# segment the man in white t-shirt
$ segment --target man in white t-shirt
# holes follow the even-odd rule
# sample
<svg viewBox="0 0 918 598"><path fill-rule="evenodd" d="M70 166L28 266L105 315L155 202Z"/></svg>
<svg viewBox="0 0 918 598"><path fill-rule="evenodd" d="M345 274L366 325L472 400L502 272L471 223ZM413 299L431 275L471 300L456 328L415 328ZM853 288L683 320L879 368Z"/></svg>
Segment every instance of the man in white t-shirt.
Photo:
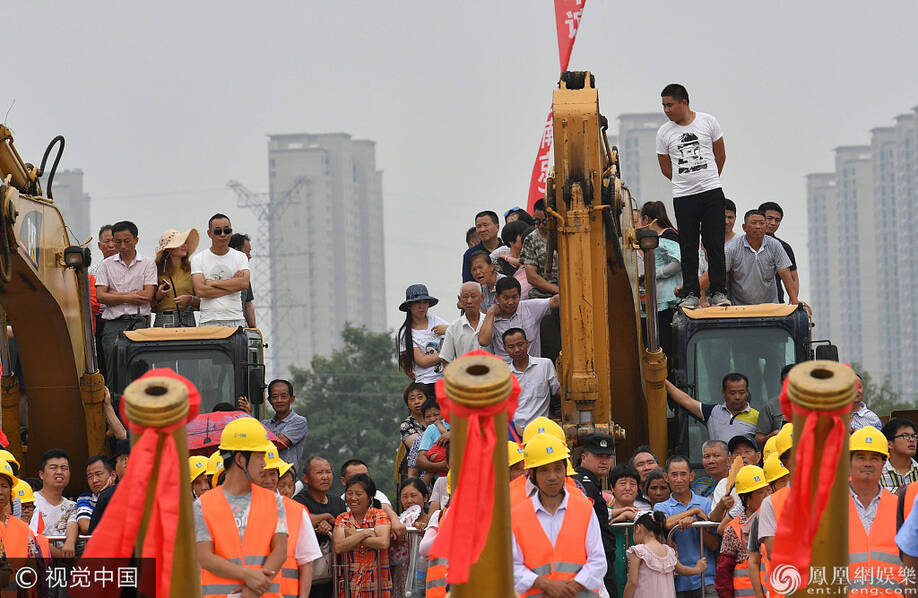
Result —
<svg viewBox="0 0 918 598"><path fill-rule="evenodd" d="M229 247L232 231L230 220L226 215L218 213L211 217L208 224L208 235L212 242L211 247L194 255L191 260L191 272L195 295L201 298L200 307L200 324L214 326L246 327L246 323L241 296L249 287L250 276L248 262L245 254Z"/></svg>
<svg viewBox="0 0 918 598"><path fill-rule="evenodd" d="M51 449L43 454L40 461L39 477L42 482L42 489L34 493L35 501L35 520L40 514L45 526L42 533L46 536L65 536L65 542L55 541L50 544L52 558L73 558L78 531L78 525L76 519L76 502L63 497L63 490L70 482L70 459L65 451L58 449Z"/></svg>
<svg viewBox="0 0 918 598"><path fill-rule="evenodd" d="M673 202L682 256L683 300L680 304L683 308L694 309L700 306L700 289L697 258L700 237L708 252L711 304L717 306L730 305L727 297L724 246L725 199L720 180L726 156L722 130L717 120L712 115L690 110L688 93L684 86L674 83L666 86L661 93L664 112L670 120L659 128L656 138L656 149L661 172L673 182Z"/></svg>

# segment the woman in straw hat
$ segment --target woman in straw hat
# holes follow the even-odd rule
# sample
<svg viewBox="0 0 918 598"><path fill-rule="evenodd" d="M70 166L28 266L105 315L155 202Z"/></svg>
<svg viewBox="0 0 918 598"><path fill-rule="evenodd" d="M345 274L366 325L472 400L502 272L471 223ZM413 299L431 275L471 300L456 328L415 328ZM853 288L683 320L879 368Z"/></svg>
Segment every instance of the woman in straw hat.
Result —
<svg viewBox="0 0 918 598"><path fill-rule="evenodd" d="M190 257L198 246L199 235L195 227L183 232L172 229L168 230L161 236L155 257L158 273L158 285L154 297L155 327L194 327L196 324L193 312L199 308L200 299L194 295L190 269Z"/></svg>

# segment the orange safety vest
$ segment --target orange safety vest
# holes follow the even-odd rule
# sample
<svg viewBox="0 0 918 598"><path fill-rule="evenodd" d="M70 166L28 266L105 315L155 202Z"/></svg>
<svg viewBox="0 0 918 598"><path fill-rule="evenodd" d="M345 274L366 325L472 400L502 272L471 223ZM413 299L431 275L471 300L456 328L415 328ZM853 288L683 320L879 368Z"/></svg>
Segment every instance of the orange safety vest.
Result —
<svg viewBox="0 0 918 598"><path fill-rule="evenodd" d="M754 596L749 569L749 564L747 560L741 562L737 560L734 567L733 578L734 596L738 598ZM741 525L738 518L733 518L728 525L733 530L736 535L738 540L742 543ZM764 563L760 562L760 570L759 574L763 584L765 581L764 577L765 571Z"/></svg>
<svg viewBox="0 0 918 598"><path fill-rule="evenodd" d="M526 483L528 479L526 475L522 475L509 482L509 497L511 509L518 504L527 498L526 491Z"/></svg>
<svg viewBox="0 0 918 598"><path fill-rule="evenodd" d="M445 598L447 590L447 577L448 561L444 558L429 558L427 565L425 588L425 598ZM438 522L438 529L442 524L447 512L445 507L441 512ZM525 479L525 476L520 477Z"/></svg>
<svg viewBox="0 0 918 598"><path fill-rule="evenodd" d="M785 487L770 495L776 522L780 522L784 506L790 491L790 486ZM777 592L770 586L769 580L773 570L773 566L767 553L767 549L763 543L761 546L763 552L762 561L764 561L766 571L765 580L769 598L784 598L784 595Z"/></svg>
<svg viewBox="0 0 918 598"><path fill-rule="evenodd" d="M918 482L913 482L901 488L898 493L896 529L900 528L911 511L915 498L918 493Z"/></svg>
<svg viewBox="0 0 918 598"><path fill-rule="evenodd" d="M282 497L286 513L288 531L287 556L280 573L280 592L283 598L297 598L299 594L299 566L296 561L295 553L302 522L302 515L306 508L301 504L286 497Z"/></svg>
<svg viewBox="0 0 918 598"><path fill-rule="evenodd" d="M5 524L0 523L0 533L6 557L13 560L14 570L24 566L29 556L29 541L32 536L32 532L28 525L16 517L10 515ZM0 592L0 598L16 598L19 594L13 585L9 585ZM26 595L35 596L37 595L33 589Z"/></svg>
<svg viewBox="0 0 918 598"><path fill-rule="evenodd" d="M0 524L3 544L7 558L14 559L26 559L29 555L28 553L29 541L32 535L31 529L23 521L11 515L7 520L6 524Z"/></svg>
<svg viewBox="0 0 918 598"><path fill-rule="evenodd" d="M525 566L539 576L545 576L553 580L571 580L581 570L587 559L586 546L586 535L590 520L594 513L592 503L580 494L568 491L567 505L561 527L554 547L539 522L531 500L520 503L511 509L511 528L517 543L522 551ZM577 594L576 598L595 597L599 592L587 590ZM539 590L531 588L522 594L523 597L541 595Z"/></svg>
<svg viewBox="0 0 918 598"><path fill-rule="evenodd" d="M253 484L251 488L251 502L244 537L240 539L239 531L231 509L222 489L218 487L203 493L200 498L203 517L213 539L215 554L226 559L232 563L242 565L254 569L261 569L271 552L271 544L277 525L277 510L275 496L272 492ZM222 578L203 568L201 572L202 597L207 598L228 598L229 594L240 591L242 584L241 580ZM266 598L281 598L279 584L276 580L262 596Z"/></svg>
<svg viewBox="0 0 918 598"><path fill-rule="evenodd" d="M858 515L853 496L849 496L849 596L875 596L879 595L900 596L902 563L899 557L899 550L895 541L896 532L895 520L897 496L882 488L875 517L868 536Z"/></svg>

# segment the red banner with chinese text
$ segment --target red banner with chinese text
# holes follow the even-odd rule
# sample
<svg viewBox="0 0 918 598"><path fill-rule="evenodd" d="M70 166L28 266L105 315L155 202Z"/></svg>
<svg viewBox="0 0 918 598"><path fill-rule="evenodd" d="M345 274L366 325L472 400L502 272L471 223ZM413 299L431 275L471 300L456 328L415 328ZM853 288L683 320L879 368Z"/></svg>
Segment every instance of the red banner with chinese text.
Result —
<svg viewBox="0 0 918 598"><path fill-rule="evenodd" d="M558 47L559 51L560 73L567 70L570 57L579 27L585 0L555 0L555 11ZM536 159L532 171L527 204L527 209L531 214L534 203L539 199L545 196L547 175L549 171L553 144L553 117L551 109L544 125Z"/></svg>

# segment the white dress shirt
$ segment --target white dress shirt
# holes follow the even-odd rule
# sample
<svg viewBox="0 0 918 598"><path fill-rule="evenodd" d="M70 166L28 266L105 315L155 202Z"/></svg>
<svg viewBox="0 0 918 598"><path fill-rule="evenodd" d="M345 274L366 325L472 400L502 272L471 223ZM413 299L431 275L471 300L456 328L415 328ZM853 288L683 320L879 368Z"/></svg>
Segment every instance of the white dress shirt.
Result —
<svg viewBox="0 0 918 598"><path fill-rule="evenodd" d="M509 364L511 372L515 375L519 383L521 391L518 398L518 406L512 417L513 423L520 432L531 422L539 416L548 416L551 396L559 391L560 387L556 370L552 361L547 358L530 356L526 367L521 372L511 361Z"/></svg>
<svg viewBox="0 0 918 598"><path fill-rule="evenodd" d="M587 559L583 567L573 579L589 590L599 590L603 585L603 580L607 570L607 565L598 521L595 512L591 512L585 540ZM569 496L565 490L565 496L553 515L542 506L538 491L530 498L536 513L537 518L545 534L554 546L563 523ZM513 540L513 560L514 588L520 594L530 590L539 576L525 565L522 551L514 535Z"/></svg>

